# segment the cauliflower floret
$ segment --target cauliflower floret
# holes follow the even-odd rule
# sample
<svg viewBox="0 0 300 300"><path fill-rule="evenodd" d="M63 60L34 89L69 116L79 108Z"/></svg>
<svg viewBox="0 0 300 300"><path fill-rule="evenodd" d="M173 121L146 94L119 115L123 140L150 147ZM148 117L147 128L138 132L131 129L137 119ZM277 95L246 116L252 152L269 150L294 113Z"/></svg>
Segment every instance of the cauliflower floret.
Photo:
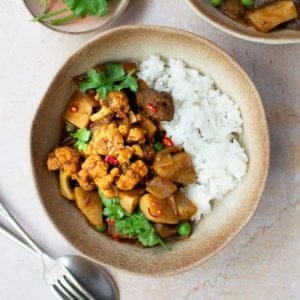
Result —
<svg viewBox="0 0 300 300"><path fill-rule="evenodd" d="M116 123L113 122L109 124L105 124L98 128L94 131L93 136L86 149L85 150L85 154L90 155L90 154L111 155L117 157L120 150L124 148L124 142L122 136L119 131Z"/></svg>
<svg viewBox="0 0 300 300"><path fill-rule="evenodd" d="M125 138L128 136L129 130L129 125L127 124L120 124L119 126L119 130L122 136Z"/></svg>
<svg viewBox="0 0 300 300"><path fill-rule="evenodd" d="M79 185L82 189L86 191L90 191L95 189L95 185L91 178L89 176L87 170L80 170L77 174L75 179L76 179Z"/></svg>
<svg viewBox="0 0 300 300"><path fill-rule="evenodd" d="M121 189L122 190L132 190L135 186L146 174L147 176L148 171L147 167L142 160L138 160L130 165L126 172L120 176L116 183L117 188Z"/></svg>
<svg viewBox="0 0 300 300"><path fill-rule="evenodd" d="M99 155L89 155L82 165L82 170L86 170L91 178L102 177L106 175L107 175L108 166L102 159Z"/></svg>
<svg viewBox="0 0 300 300"><path fill-rule="evenodd" d="M128 98L124 92L120 91L121 92L110 92L107 97L107 102L110 109L115 112L117 117L122 118L127 120L128 118L127 114L131 111L130 110L129 102Z"/></svg>
<svg viewBox="0 0 300 300"><path fill-rule="evenodd" d="M69 147L63 146L65 147L59 147L49 154L47 160L47 166L49 171L61 169L66 173L70 175L76 174L79 169L80 154L74 149Z"/></svg>
<svg viewBox="0 0 300 300"><path fill-rule="evenodd" d="M106 176L107 174L108 168L107 164L103 161L101 157L98 155L93 154L93 155L88 156L86 160L84 162L81 167L82 168L78 173L76 178L80 186L85 190L92 190L95 188L95 184L92 182L95 181L97 177L98 178L102 178Z"/></svg>
<svg viewBox="0 0 300 300"><path fill-rule="evenodd" d="M121 149L117 157L117 159L119 163L119 164L124 165L122 164L127 164L132 156L133 152L133 149L127 146L128 147L124 147L122 150Z"/></svg>
<svg viewBox="0 0 300 300"><path fill-rule="evenodd" d="M145 139L146 131L142 128L138 127L134 127L130 129L129 132L127 139L127 142L130 143L136 143L143 144L145 143Z"/></svg>
<svg viewBox="0 0 300 300"><path fill-rule="evenodd" d="M119 169L117 168L113 168L108 175L105 176L101 178L96 178L94 179L95 183L97 186L101 191L106 190L108 190L111 186L115 180L116 178L119 174Z"/></svg>

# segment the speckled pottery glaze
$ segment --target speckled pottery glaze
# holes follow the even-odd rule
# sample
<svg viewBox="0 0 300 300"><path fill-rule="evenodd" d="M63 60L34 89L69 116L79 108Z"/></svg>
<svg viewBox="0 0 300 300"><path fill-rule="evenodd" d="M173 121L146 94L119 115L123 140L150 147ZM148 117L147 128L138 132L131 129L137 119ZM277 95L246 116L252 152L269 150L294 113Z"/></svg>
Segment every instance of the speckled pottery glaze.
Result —
<svg viewBox="0 0 300 300"><path fill-rule="evenodd" d="M102 33L71 55L55 76L44 96L34 118L31 133L31 156L36 185L43 205L49 217L63 236L84 255L98 263L131 272L151 276L166 276L181 272L200 264L217 253L236 236L247 223L253 214L261 197L267 177L269 164L269 138L266 119L261 99L254 85L248 76L238 64L220 48L209 41L192 33L165 27L133 25L116 28ZM249 158L249 170L238 186L226 196L224 200L214 203L213 211L197 224L190 239L169 243L173 251L165 251L162 247L144 248L132 244L118 243L89 227L74 205L63 199L59 192L57 174L46 170L46 156L59 142L62 126L61 115L75 87L72 77L85 72L95 65L103 62L128 60L139 61L155 53L163 56L180 58L191 66L212 77L220 89L231 97L240 107L244 122L244 133L240 138Z"/></svg>
<svg viewBox="0 0 300 300"><path fill-rule="evenodd" d="M278 30L268 33L264 33L260 32L249 26L244 25L237 22L233 20L219 12L216 8L211 5L208 0L186 0L190 7L202 18L217 28L221 30L238 38L254 42L269 44L285 44L300 43L300 31L290 30L282 29L284 30Z"/></svg>

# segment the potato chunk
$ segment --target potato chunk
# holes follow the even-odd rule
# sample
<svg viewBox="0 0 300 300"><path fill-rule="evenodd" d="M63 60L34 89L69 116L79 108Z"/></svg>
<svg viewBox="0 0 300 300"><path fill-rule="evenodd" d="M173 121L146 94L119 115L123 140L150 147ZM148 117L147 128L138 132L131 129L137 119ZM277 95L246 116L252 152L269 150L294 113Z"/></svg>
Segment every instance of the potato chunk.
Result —
<svg viewBox="0 0 300 300"><path fill-rule="evenodd" d="M70 184L70 175L62 170L60 168L59 173L59 184L60 192L62 196L69 200L74 200L74 192Z"/></svg>
<svg viewBox="0 0 300 300"><path fill-rule="evenodd" d="M297 11L294 2L290 0L291 1L278 1L265 7L249 12L247 15L248 18L254 27L258 30L265 33L270 31L280 24L296 18L297 18Z"/></svg>
<svg viewBox="0 0 300 300"><path fill-rule="evenodd" d="M139 204L141 211L143 212L147 219L151 221L156 223L169 224L176 224L178 223L178 219L176 215L166 199L159 199L154 196L150 194L145 194L145 195L141 197Z"/></svg>
<svg viewBox="0 0 300 300"><path fill-rule="evenodd" d="M91 101L87 95L83 94L78 91L77 91L72 95L71 99L64 112L63 117L66 120L79 128L86 128L90 120L90 117L92 113L93 105Z"/></svg>
<svg viewBox="0 0 300 300"><path fill-rule="evenodd" d="M177 209L178 217L179 221L190 220L193 215L197 212L197 208L196 207L192 202L192 201L187 198L184 194L179 191L176 191L173 195L175 196L174 197Z"/></svg>
<svg viewBox="0 0 300 300"><path fill-rule="evenodd" d="M97 191L85 191L81 188L80 187L76 187L74 191L75 193L75 198L76 204L79 209L89 222L97 228L103 226L104 224L102 215L103 211L103 206L100 198Z"/></svg>
<svg viewBox="0 0 300 300"><path fill-rule="evenodd" d="M136 209L138 205L140 196L144 193L144 189L134 189L136 190L126 191L119 191L119 198L120 204L125 211L130 214L132 214Z"/></svg>

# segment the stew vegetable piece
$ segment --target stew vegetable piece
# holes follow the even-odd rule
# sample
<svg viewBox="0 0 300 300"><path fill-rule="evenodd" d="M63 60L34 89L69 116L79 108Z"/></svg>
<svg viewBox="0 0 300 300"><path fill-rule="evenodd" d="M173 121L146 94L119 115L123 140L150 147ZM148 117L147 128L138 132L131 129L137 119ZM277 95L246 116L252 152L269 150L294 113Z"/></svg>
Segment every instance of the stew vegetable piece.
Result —
<svg viewBox="0 0 300 300"><path fill-rule="evenodd" d="M148 88L146 83L137 80L136 75L138 69L135 63L130 62L125 64L110 63L99 65L92 69L86 74L77 78L78 88L71 97L62 116L66 123L61 146L56 147L47 157L47 169L51 171L59 170L59 185L62 196L74 203L91 226L119 241L137 241L145 247L160 245L169 250L163 239L171 237L188 237L191 233L191 220L197 210L193 202L181 193L180 188L196 181L196 175L190 155L182 147L176 146L161 127L160 121L172 121L174 113L174 104L171 95Z"/></svg>
<svg viewBox="0 0 300 300"><path fill-rule="evenodd" d="M246 25L249 24L259 31L266 33L278 28L279 24L283 28L298 30L300 30L300 14L300 0L210 0L211 4L219 9L221 12L234 20Z"/></svg>

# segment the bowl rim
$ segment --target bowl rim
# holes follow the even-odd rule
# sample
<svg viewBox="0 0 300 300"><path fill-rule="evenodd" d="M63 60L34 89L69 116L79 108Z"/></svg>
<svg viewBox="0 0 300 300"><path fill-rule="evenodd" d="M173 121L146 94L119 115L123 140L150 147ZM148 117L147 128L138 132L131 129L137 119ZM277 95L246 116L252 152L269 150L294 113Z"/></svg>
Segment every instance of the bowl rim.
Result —
<svg viewBox="0 0 300 300"><path fill-rule="evenodd" d="M266 183L268 177L270 161L270 140L267 120L262 100L252 80L243 68L222 48L206 38L194 33L184 30L172 27L156 25L123 25L105 31L85 42L74 50L72 52L54 75L44 94L42 95L41 100L33 116L30 131L30 156L31 168L34 180L34 187L37 192L41 206L48 219L64 240L74 249L86 258L96 263L112 269L124 272L128 274L153 278L157 278L173 276L185 272L202 264L214 256L226 247L241 231L249 222L256 210L261 199ZM244 75L258 100L258 105L262 115L262 120L263 126L262 131L265 144L264 155L264 166L261 178L261 183L258 189L255 200L247 216L237 227L225 241L204 257L193 262L186 266L181 267L175 270L168 271L157 273L148 273L135 271L125 268L100 261L95 258L84 253L78 246L73 243L71 238L67 236L51 217L44 202L42 200L42 194L38 184L37 176L34 164L33 141L34 127L35 121L43 104L43 100L47 95L49 91L53 88L56 78L60 73L69 63L77 53L84 50L97 40L101 38L122 30L140 30L150 29L155 31L176 34L195 39L199 42L203 43L212 49L223 54L237 70Z"/></svg>
<svg viewBox="0 0 300 300"><path fill-rule="evenodd" d="M271 37L265 36L267 37L252 36L233 29L227 27L209 17L208 15L203 12L199 8L195 3L195 0L185 0L185 1L195 13L210 24L222 31L235 37L243 40L264 44L278 45L283 44L296 44L300 43L300 35L299 37L295 37L285 38L279 37L275 38L270 36Z"/></svg>
<svg viewBox="0 0 300 300"><path fill-rule="evenodd" d="M118 7L114 12L104 23L100 24L94 28L88 30L80 31L71 31L59 29L59 26L52 26L47 23L42 21L37 23L53 31L65 34L76 35L87 34L98 30L102 28L104 28L117 20L124 12L129 4L130 0L118 0L120 1L120 5ZM32 10L29 6L26 0L22 0L23 3L26 8L33 18L36 17Z"/></svg>

